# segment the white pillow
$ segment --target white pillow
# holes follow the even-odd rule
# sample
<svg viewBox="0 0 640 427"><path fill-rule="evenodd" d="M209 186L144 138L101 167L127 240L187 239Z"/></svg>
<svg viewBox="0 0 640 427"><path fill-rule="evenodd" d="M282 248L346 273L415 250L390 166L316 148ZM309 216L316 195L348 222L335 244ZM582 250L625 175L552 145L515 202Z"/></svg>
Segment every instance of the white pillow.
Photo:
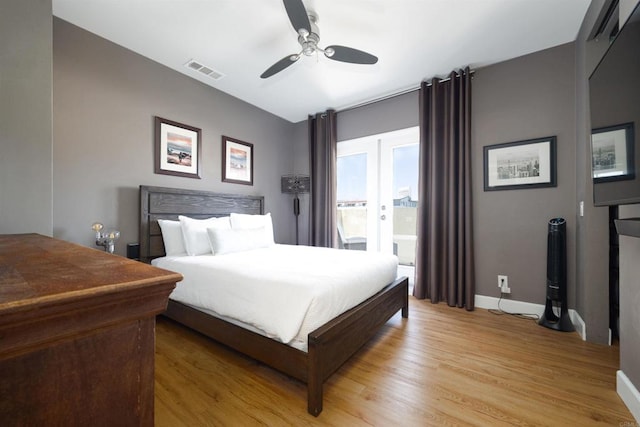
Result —
<svg viewBox="0 0 640 427"><path fill-rule="evenodd" d="M270 245L275 244L272 220L270 213L263 215L255 215L230 213L231 229L249 229L264 228L265 238Z"/></svg>
<svg viewBox="0 0 640 427"><path fill-rule="evenodd" d="M213 253L216 255L221 255L229 253L244 251L267 247L273 244L267 240L264 227L263 227L251 229L224 229L208 228L207 232Z"/></svg>
<svg viewBox="0 0 640 427"><path fill-rule="evenodd" d="M186 255L186 251L184 243L181 225L179 221L158 219L158 223L161 229L165 250L165 254L168 256L175 256Z"/></svg>
<svg viewBox="0 0 640 427"><path fill-rule="evenodd" d="M212 218L204 219L196 219L184 216L178 216L181 225L186 251L188 255L192 256L208 254L212 253L207 233L207 228L222 228L231 229L229 217Z"/></svg>

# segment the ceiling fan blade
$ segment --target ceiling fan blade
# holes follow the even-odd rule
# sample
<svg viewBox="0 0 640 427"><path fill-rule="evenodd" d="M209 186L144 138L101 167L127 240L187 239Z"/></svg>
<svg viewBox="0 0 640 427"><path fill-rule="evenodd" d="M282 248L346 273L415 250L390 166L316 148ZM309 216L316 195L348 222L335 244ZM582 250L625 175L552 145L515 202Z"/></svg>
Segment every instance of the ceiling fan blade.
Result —
<svg viewBox="0 0 640 427"><path fill-rule="evenodd" d="M325 55L329 58L333 60L350 63L359 64L369 64L369 65L377 63L378 59L377 57L366 52L357 49L336 45L325 47ZM326 51L331 52L332 49L334 54L330 55Z"/></svg>
<svg viewBox="0 0 640 427"><path fill-rule="evenodd" d="M308 15L302 0L283 0L285 8L289 17L291 23L296 33L300 34L300 29L306 29L306 34L305 36L311 33L311 25L309 20Z"/></svg>
<svg viewBox="0 0 640 427"><path fill-rule="evenodd" d="M265 79L283 70L288 67L294 63L298 60L300 56L296 54L292 54L294 55L289 55L285 57L278 61L261 74L260 78Z"/></svg>

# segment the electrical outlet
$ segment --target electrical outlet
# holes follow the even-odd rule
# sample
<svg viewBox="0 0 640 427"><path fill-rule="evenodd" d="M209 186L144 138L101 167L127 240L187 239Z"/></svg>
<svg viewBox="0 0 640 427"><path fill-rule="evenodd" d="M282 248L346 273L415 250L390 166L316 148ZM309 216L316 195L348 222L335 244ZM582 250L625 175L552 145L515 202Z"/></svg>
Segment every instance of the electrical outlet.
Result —
<svg viewBox="0 0 640 427"><path fill-rule="evenodd" d="M508 276L504 275L498 275L498 287L501 288L506 284L507 286L508 284Z"/></svg>
<svg viewBox="0 0 640 427"><path fill-rule="evenodd" d="M501 293L511 293L510 289L508 285L508 276L504 275L498 275L498 286L501 290Z"/></svg>

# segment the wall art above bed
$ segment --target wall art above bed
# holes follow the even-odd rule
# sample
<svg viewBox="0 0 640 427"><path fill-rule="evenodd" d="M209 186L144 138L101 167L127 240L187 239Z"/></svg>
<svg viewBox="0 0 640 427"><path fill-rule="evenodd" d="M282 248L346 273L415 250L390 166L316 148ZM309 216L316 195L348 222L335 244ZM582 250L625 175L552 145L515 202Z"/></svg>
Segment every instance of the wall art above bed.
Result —
<svg viewBox="0 0 640 427"><path fill-rule="evenodd" d="M253 185L253 144L225 136L222 136L222 181L225 182L250 185Z"/></svg>
<svg viewBox="0 0 640 427"><path fill-rule="evenodd" d="M200 179L200 159L202 134L201 129L180 123L158 117L155 117L155 173L194 178Z"/></svg>
<svg viewBox="0 0 640 427"><path fill-rule="evenodd" d="M556 136L548 137L493 145L484 147L484 191L550 187L556 187Z"/></svg>

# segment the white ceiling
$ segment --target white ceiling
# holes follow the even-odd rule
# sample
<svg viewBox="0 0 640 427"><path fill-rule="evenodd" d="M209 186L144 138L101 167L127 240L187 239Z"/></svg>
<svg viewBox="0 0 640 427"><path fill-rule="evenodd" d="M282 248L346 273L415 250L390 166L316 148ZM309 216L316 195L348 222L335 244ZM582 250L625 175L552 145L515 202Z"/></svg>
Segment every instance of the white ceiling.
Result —
<svg viewBox="0 0 640 427"><path fill-rule="evenodd" d="M304 121L308 115L331 108L338 110L417 87L422 80L446 75L453 69L469 66L473 69L569 42L574 40L591 0L303 0L307 10L314 10L319 17L320 46L339 44L366 51L380 57L376 65L353 65L330 60L323 56L305 57L270 79L259 79L260 74L281 58L299 51L296 34L288 19L282 0L53 0L53 15L292 122ZM226 75L216 81L184 66L191 58Z"/></svg>

